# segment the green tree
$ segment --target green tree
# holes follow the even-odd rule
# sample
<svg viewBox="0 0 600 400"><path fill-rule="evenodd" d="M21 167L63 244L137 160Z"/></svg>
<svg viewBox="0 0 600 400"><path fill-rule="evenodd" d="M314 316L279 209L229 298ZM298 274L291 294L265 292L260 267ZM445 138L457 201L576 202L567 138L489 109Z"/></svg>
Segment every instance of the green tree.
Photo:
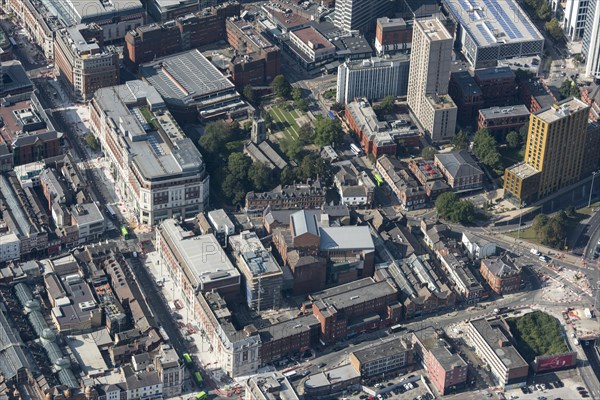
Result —
<svg viewBox="0 0 600 400"><path fill-rule="evenodd" d="M380 103L378 108L384 112L385 113L390 113L394 111L395 107L395 100L394 96L385 96Z"/></svg>
<svg viewBox="0 0 600 400"><path fill-rule="evenodd" d="M251 166L251 160L244 154L240 152L236 152L229 155L229 156L226 168L226 175L221 186L222 191L232 204L238 204L243 201L244 198L250 187L248 179L248 172Z"/></svg>
<svg viewBox="0 0 600 400"><path fill-rule="evenodd" d="M437 211L443 218L447 217L451 213L453 208L459 200L457 196L454 192L447 192L440 194L437 198L435 202L435 207Z"/></svg>
<svg viewBox="0 0 600 400"><path fill-rule="evenodd" d="M92 132L85 133L84 140L86 144L91 150L95 151L99 149L100 147L99 141L96 138Z"/></svg>
<svg viewBox="0 0 600 400"><path fill-rule="evenodd" d="M314 143L317 145L322 147L328 145L337 145L343 142L343 130L340 122L338 119L334 119L319 117L317 117L314 123L315 126L314 131Z"/></svg>
<svg viewBox="0 0 600 400"><path fill-rule="evenodd" d="M310 123L305 123L299 127L298 134L300 143L305 145L310 144L314 141L314 137L315 133L314 129Z"/></svg>
<svg viewBox="0 0 600 400"><path fill-rule="evenodd" d="M532 229L537 233L535 234L539 234L543 228L548 222L549 219L547 215L543 214L538 214L534 219L532 225Z"/></svg>
<svg viewBox="0 0 600 400"><path fill-rule="evenodd" d="M461 200L456 203L450 216L450 221L464 224L473 222L475 218L475 208L473 203L469 201L465 200Z"/></svg>
<svg viewBox="0 0 600 400"><path fill-rule="evenodd" d="M243 90L243 95L246 100L253 105L255 105L257 99L256 94L252 86L250 85L246 85Z"/></svg>
<svg viewBox="0 0 600 400"><path fill-rule="evenodd" d="M274 182L273 171L262 162L254 162L250 167L248 171L248 178L254 190L260 192L266 191L272 188L273 182Z"/></svg>
<svg viewBox="0 0 600 400"><path fill-rule="evenodd" d="M343 110L344 108L344 104L336 102L330 108L332 111L339 112Z"/></svg>
<svg viewBox="0 0 600 400"><path fill-rule="evenodd" d="M286 166L281 172L279 180L283 185L289 185L294 183L296 179L296 172L293 168Z"/></svg>
<svg viewBox="0 0 600 400"><path fill-rule="evenodd" d="M302 91L300 88L296 87L294 87L291 91L291 96L294 102L298 102L299 100L303 98Z"/></svg>
<svg viewBox="0 0 600 400"><path fill-rule="evenodd" d="M288 99L291 93L292 89L291 85L283 75L278 75L273 79L272 84L273 91L276 96L282 99Z"/></svg>
<svg viewBox="0 0 600 400"><path fill-rule="evenodd" d="M552 18L550 21L545 23L545 27L549 34L555 41L560 41L563 37L563 31L558 20L556 18Z"/></svg>
<svg viewBox="0 0 600 400"><path fill-rule="evenodd" d="M294 102L296 108L302 112L307 112L308 110L308 105L309 107L308 101L304 98L300 98L300 99Z"/></svg>
<svg viewBox="0 0 600 400"><path fill-rule="evenodd" d="M454 150L468 149L469 145L469 142L468 135L465 131L461 130L459 130L459 131L455 136L453 139L451 144L453 145Z"/></svg>
<svg viewBox="0 0 600 400"><path fill-rule="evenodd" d="M279 143L281 150L290 160L299 161L302 159L303 147L299 140L295 140L287 137L279 141Z"/></svg>
<svg viewBox="0 0 600 400"><path fill-rule="evenodd" d="M506 141L509 147L514 149L519 148L520 144L520 134L515 131L511 131L507 134L506 139Z"/></svg>
<svg viewBox="0 0 600 400"><path fill-rule="evenodd" d="M271 128L273 124L273 119L272 115L268 112L266 112L264 116L265 125L267 129L271 129Z"/></svg>
<svg viewBox="0 0 600 400"><path fill-rule="evenodd" d="M233 134L233 128L224 121L220 120L218 121L210 122L205 126L204 133L199 140L200 148L206 152L211 154L215 154L219 153L227 142L231 141Z"/></svg>
<svg viewBox="0 0 600 400"><path fill-rule="evenodd" d="M497 143L494 137L489 132L487 129L479 129L475 135L473 145L473 151L482 163L492 168L499 168L501 157L497 149Z"/></svg>
<svg viewBox="0 0 600 400"><path fill-rule="evenodd" d="M541 20L546 21L550 20L550 19L552 15L552 10L550 6L547 2L544 1L537 9L536 12L537 15Z"/></svg>
<svg viewBox="0 0 600 400"><path fill-rule="evenodd" d="M526 124L522 126L519 130L520 139L522 143L526 143L528 135L529 127L529 122L526 123Z"/></svg>
<svg viewBox="0 0 600 400"><path fill-rule="evenodd" d="M438 151L435 147L431 146L428 146L424 148L421 153L421 157L422 157L427 160L433 160L436 153L437 155Z"/></svg>
<svg viewBox="0 0 600 400"><path fill-rule="evenodd" d="M566 79L561 85L559 89L562 99L570 97L571 89L573 83L570 79Z"/></svg>

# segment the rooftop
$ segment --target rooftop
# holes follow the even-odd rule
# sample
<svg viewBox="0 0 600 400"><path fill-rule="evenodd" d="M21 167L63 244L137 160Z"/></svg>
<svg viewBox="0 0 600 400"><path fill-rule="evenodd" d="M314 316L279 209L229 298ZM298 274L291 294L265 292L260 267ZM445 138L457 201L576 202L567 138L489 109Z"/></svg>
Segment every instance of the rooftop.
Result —
<svg viewBox="0 0 600 400"><path fill-rule="evenodd" d="M439 153L434 156L438 161L454 178L466 177L478 174L483 174L483 172L469 153L464 150L446 153Z"/></svg>
<svg viewBox="0 0 600 400"><path fill-rule="evenodd" d="M371 59L359 60L350 60L343 64L350 70L366 70L378 68L388 68L399 63L404 63L408 64L410 60L410 56L402 53L397 54L392 56L378 57L372 57Z"/></svg>
<svg viewBox="0 0 600 400"><path fill-rule="evenodd" d="M109 369L94 339L97 334L96 332L90 332L92 333L71 336L67 337L67 343L70 348L73 355L77 358L79 363L82 367L84 374L89 377L93 377L97 375L103 375L105 371L108 371Z"/></svg>
<svg viewBox="0 0 600 400"><path fill-rule="evenodd" d="M402 18L392 18L385 17L377 19L377 25L382 27L384 31L392 31L397 29L400 30L406 29L408 25L406 21Z"/></svg>
<svg viewBox="0 0 600 400"><path fill-rule="evenodd" d="M311 26L296 30L291 32L294 35L304 43L310 46L314 49L324 48L331 49L336 47L328 41L318 30Z"/></svg>
<svg viewBox="0 0 600 400"><path fill-rule="evenodd" d="M414 25L424 32L428 36L431 41L452 40L453 38L449 33L446 28L439 19L435 18L429 18L425 19L415 20Z"/></svg>
<svg viewBox="0 0 600 400"><path fill-rule="evenodd" d="M74 205L71 208L71 214L74 220L75 220L73 225L84 225L96 223L104 221L104 217L102 213L98 207L95 203L86 203L82 204Z"/></svg>
<svg viewBox="0 0 600 400"><path fill-rule="evenodd" d="M98 43L94 40L90 41L86 40L81 31L87 28L87 24L79 24L79 25L68 27L58 32L59 35L63 35L66 42L70 44L70 48L74 51L79 55L87 54L86 55L96 54L100 53L100 47Z"/></svg>
<svg viewBox="0 0 600 400"><path fill-rule="evenodd" d="M461 90L464 95L470 95L481 96L482 92L481 90L469 72L465 71L451 73L450 79L458 84Z"/></svg>
<svg viewBox="0 0 600 400"><path fill-rule="evenodd" d="M59 13L59 17L63 18L68 25L73 25L73 22L80 23L80 22L104 19L114 17L118 15L123 15L132 14L137 12L144 13L144 8L139 0L112 0L108 1L98 0L87 0L83 2L74 0L54 0L50 3L58 7L55 8L64 10L67 14Z"/></svg>
<svg viewBox="0 0 600 400"><path fill-rule="evenodd" d="M486 47L517 43L536 40L544 40L543 37L515 0L443 0L447 8L479 46Z"/></svg>
<svg viewBox="0 0 600 400"><path fill-rule="evenodd" d="M397 293L396 289L386 281L377 282L371 277L362 279L318 292L309 295L309 298L314 301L321 302L319 308L323 309L332 306L339 311L352 306L357 303L365 303L388 295Z"/></svg>
<svg viewBox="0 0 600 400"><path fill-rule="evenodd" d="M165 100L185 104L199 102L207 99L229 94L233 96L237 95L234 85L198 50L194 49L189 51L170 56L164 57L140 66L139 71L140 75L154 87Z"/></svg>
<svg viewBox="0 0 600 400"><path fill-rule="evenodd" d="M315 388L326 387L332 385L340 384L340 382L344 382L360 378L360 373L354 369L352 365L347 364L342 366L312 375L311 374L304 383L305 387Z"/></svg>
<svg viewBox="0 0 600 400"><path fill-rule="evenodd" d="M525 162L520 162L507 168L507 170L515 175L521 179L527 178L539 173L534 167L529 164Z"/></svg>
<svg viewBox="0 0 600 400"><path fill-rule="evenodd" d="M2 72L0 90L0 96L18 91L33 90L33 85L20 61L14 60L10 60L6 61L2 61Z"/></svg>
<svg viewBox="0 0 600 400"><path fill-rule="evenodd" d="M227 214L222 208L217 210L212 210L207 213L208 219L214 224L217 229L222 227L226 228L230 232L235 232L235 226L234 224Z"/></svg>
<svg viewBox="0 0 600 400"><path fill-rule="evenodd" d="M275 260L270 252L265 248L255 232L245 231L238 235L230 236L229 242L237 257L243 260L243 266L253 277L271 275L282 274L281 268Z"/></svg>
<svg viewBox="0 0 600 400"><path fill-rule="evenodd" d="M262 400L300 400L294 389L294 387L287 378L282 375L281 372L270 372L265 374L255 375L249 378L249 389L255 399Z"/></svg>
<svg viewBox="0 0 600 400"><path fill-rule="evenodd" d="M164 107L164 103L157 90L147 83L140 81L130 81L125 84L101 89L96 92L94 100L113 123L113 135L118 136L120 145L126 148L131 157L132 161L143 177L149 180L155 180L168 179L178 175L204 174L204 163L200 153L190 139L184 135L172 116ZM157 111L152 112L150 108Z"/></svg>
<svg viewBox="0 0 600 400"><path fill-rule="evenodd" d="M193 232L184 230L175 219L168 219L163 221L159 229L161 233L166 239L167 243L178 259L177 261L190 281L195 283L198 289L203 290L205 284L213 284L217 281L234 277L239 277L239 272L233 265L225 253L218 241L213 234L195 236Z"/></svg>
<svg viewBox="0 0 600 400"><path fill-rule="evenodd" d="M399 338L370 346L352 353L359 361L362 364L386 358L396 354L400 354L407 350L405 342Z"/></svg>
<svg viewBox="0 0 600 400"><path fill-rule="evenodd" d="M489 271L494 275L498 277L503 278L515 275L521 273L521 268L516 265L512 259L505 255L500 257L493 257L482 260L482 263L484 263Z"/></svg>
<svg viewBox="0 0 600 400"><path fill-rule="evenodd" d="M321 250L333 251L334 250L349 250L353 249L374 250L375 246L368 226L342 226L340 227L319 227L319 233L321 238L320 243Z"/></svg>
<svg viewBox="0 0 600 400"><path fill-rule="evenodd" d="M366 136L378 146L381 146L394 144L395 139L414 133L410 123L402 123L399 121L390 123L386 121L379 121L375 112L369 102L363 98L347 104L347 109L358 127Z"/></svg>
<svg viewBox="0 0 600 400"><path fill-rule="evenodd" d="M533 78L534 79L521 80L520 85L525 87L527 91L532 96L533 96L540 107L542 109L552 106L556 101L554 97L539 79Z"/></svg>
<svg viewBox="0 0 600 400"><path fill-rule="evenodd" d="M462 368L466 368L467 364L460 355L450 352L445 341L437 334L433 328L426 328L414 333L414 334L425 349L432 353L435 358L441 365L445 371L450 371L457 367Z"/></svg>
<svg viewBox="0 0 600 400"><path fill-rule="evenodd" d="M527 116L531 114L525 105L514 105L516 106L504 107L493 107L479 110L480 114L486 119L500 118L509 117Z"/></svg>
<svg viewBox="0 0 600 400"><path fill-rule="evenodd" d="M494 79L505 79L510 78L515 79L515 74L510 67L495 67L491 68L487 68L479 69L475 70L474 74L476 79L480 81L484 81Z"/></svg>
<svg viewBox="0 0 600 400"><path fill-rule="evenodd" d="M490 324L488 320L484 318L479 319L474 319L469 322L469 324L487 344L503 365L508 369L524 367L529 366L516 349L510 342L499 323Z"/></svg>
<svg viewBox="0 0 600 400"><path fill-rule="evenodd" d="M0 133L2 141L13 146L17 142L23 143L31 141L43 140L46 138L55 137L62 134L57 133L40 104L35 94L31 92L9 97L5 99L5 103L0 108L0 113L3 123Z"/></svg>
<svg viewBox="0 0 600 400"><path fill-rule="evenodd" d="M561 120L570 116L574 113L579 111L583 109L589 109L588 105L582 101L576 98L570 98L554 104L549 108L543 109L533 114L540 119L548 123L552 123Z"/></svg>

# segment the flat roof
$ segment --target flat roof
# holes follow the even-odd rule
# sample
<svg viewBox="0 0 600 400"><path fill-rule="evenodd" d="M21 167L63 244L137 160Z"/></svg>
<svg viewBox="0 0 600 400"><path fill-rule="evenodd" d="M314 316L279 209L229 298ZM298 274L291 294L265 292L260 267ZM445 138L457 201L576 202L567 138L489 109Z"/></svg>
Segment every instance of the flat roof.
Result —
<svg viewBox="0 0 600 400"><path fill-rule="evenodd" d="M90 224L99 222L104 221L103 214L95 203L84 203L71 206L71 215L75 220L75 224L79 225Z"/></svg>
<svg viewBox="0 0 600 400"><path fill-rule="evenodd" d="M61 8L69 13L69 17L74 18L78 22L89 20L110 18L116 15L125 15L137 12L144 13L144 8L139 0L109 0L111 1L95 0L78 1L76 0L46 0L58 9ZM62 14L59 16L65 18Z"/></svg>
<svg viewBox="0 0 600 400"><path fill-rule="evenodd" d="M306 44L311 43L319 48L327 48L332 49L336 47L328 41L318 30L311 26L297 30L290 32L294 35L299 39Z"/></svg>
<svg viewBox="0 0 600 400"><path fill-rule="evenodd" d="M384 30L388 31L399 30L403 30L407 28L407 22L402 18L395 18L383 17L377 19L377 25L382 27Z"/></svg>
<svg viewBox="0 0 600 400"><path fill-rule="evenodd" d="M402 53L398 53L398 54L391 56L388 55L384 57L372 57L371 59L357 60L350 60L345 62L344 65L350 70L367 70L379 68L388 68L399 63L405 64L409 64L410 60L410 56L406 54Z"/></svg>
<svg viewBox="0 0 600 400"><path fill-rule="evenodd" d="M466 94L473 95L481 95L482 91L473 78L467 71L460 71L451 73L450 79L457 83L461 90L463 94L468 95Z"/></svg>
<svg viewBox="0 0 600 400"><path fill-rule="evenodd" d="M169 246L174 246L171 250L176 256L180 265L187 277L192 283L197 285L200 290L203 290L205 284L213 284L217 281L234 277L239 277L240 273L233 265L225 253L219 242L213 234L200 235L196 236L193 232L184 230L176 220L172 219L167 219L161 223L160 230L162 235L166 236Z"/></svg>
<svg viewBox="0 0 600 400"><path fill-rule="evenodd" d="M157 59L149 63L143 64L139 67L139 74L146 80L158 91L165 100L177 100L189 103L204 97L216 97L219 93L228 92L236 93L234 86L199 50L196 49L170 56Z"/></svg>
<svg viewBox="0 0 600 400"><path fill-rule="evenodd" d="M2 61L2 84L0 87L0 95L14 91L33 90L33 84L26 72L20 61L14 60L9 60L7 61Z"/></svg>
<svg viewBox="0 0 600 400"><path fill-rule="evenodd" d="M304 383L305 387L316 388L334 385L338 385L342 382L349 381L360 378L360 374L350 363L342 366L312 375L311 374Z"/></svg>
<svg viewBox="0 0 600 400"><path fill-rule="evenodd" d="M480 47L485 47L529 41L545 40L540 33L515 0L444 0L446 7L459 23L477 43Z"/></svg>
<svg viewBox="0 0 600 400"><path fill-rule="evenodd" d="M112 135L119 136L121 145L126 147L134 164L145 179L152 180L158 180L185 174L202 174L204 170L204 164L202 156L190 139L184 135L182 130L165 107L161 97L155 88L142 81L130 81L122 85L99 89L94 96L94 100L106 115L115 125L112 129ZM155 123L164 129L165 135L157 131ZM152 116L152 121L147 121L147 115ZM150 108L161 111L152 112Z"/></svg>
<svg viewBox="0 0 600 400"><path fill-rule="evenodd" d="M487 319L482 318L469 321L471 326L485 342L489 347L489 349L495 353L504 366L508 369L527 367L527 363L516 349L515 347L508 343L509 339L497 324L492 325ZM500 342L507 344L502 346L501 347Z"/></svg>
<svg viewBox="0 0 600 400"><path fill-rule="evenodd" d="M448 40L452 40L453 38L443 24L436 18L428 18L424 19L416 19L414 22L414 26L418 26L429 38L430 41Z"/></svg>
<svg viewBox="0 0 600 400"><path fill-rule="evenodd" d="M92 376L102 374L109 369L94 339L95 334L97 333L93 332L89 334L75 335L67 337L67 343L71 350L77 359L85 375Z"/></svg>
<svg viewBox="0 0 600 400"><path fill-rule="evenodd" d="M448 348L445 340L440 340L440 338L433 328L429 327L414 333L413 333L419 341L428 351L432 353L435 358L446 371L450 371L457 367L467 367L467 364L459 354L450 352Z"/></svg>
<svg viewBox="0 0 600 400"><path fill-rule="evenodd" d="M322 305L332 305L339 310L344 309L358 303L364 303L393 294L397 293L397 290L393 287L387 281L375 282L373 278L367 278L330 289L329 289L310 295L311 298L324 303Z"/></svg>
<svg viewBox="0 0 600 400"><path fill-rule="evenodd" d="M554 104L556 100L550 92L546 88L539 78L529 78L531 79L521 80L519 84L525 86L530 95L534 97L536 101L542 109L549 107Z"/></svg>
<svg viewBox="0 0 600 400"><path fill-rule="evenodd" d="M242 264L252 276L264 276L272 274L282 274L282 269L275 260L270 251L266 249L255 232L245 231L237 235L229 236L229 242L231 246L241 257L244 262Z"/></svg>
<svg viewBox="0 0 600 400"><path fill-rule="evenodd" d="M473 72L476 79L483 81L491 79L497 79L516 78L515 74L510 67L495 67L491 68L477 69Z"/></svg>
<svg viewBox="0 0 600 400"><path fill-rule="evenodd" d="M368 226L341 226L339 227L319 227L319 233L321 238L320 243L320 250L374 250L375 246Z"/></svg>
<svg viewBox="0 0 600 400"><path fill-rule="evenodd" d="M555 104L548 108L537 111L534 115L544 121L550 123L566 118L570 116L574 113L579 111L583 109L587 109L590 107L580 99L574 98L569 98Z"/></svg>
<svg viewBox="0 0 600 400"><path fill-rule="evenodd" d="M531 114L525 105L514 105L516 106L500 107L494 107L482 109L478 110L486 119L501 118L506 117L527 116Z"/></svg>
<svg viewBox="0 0 600 400"><path fill-rule="evenodd" d="M358 359L360 363L366 363L396 355L405 352L407 349L404 342L399 338L377 344L351 353Z"/></svg>
<svg viewBox="0 0 600 400"><path fill-rule="evenodd" d="M522 179L527 178L536 174L539 173L534 167L529 164L525 162L520 162L507 168L508 171L513 174Z"/></svg>

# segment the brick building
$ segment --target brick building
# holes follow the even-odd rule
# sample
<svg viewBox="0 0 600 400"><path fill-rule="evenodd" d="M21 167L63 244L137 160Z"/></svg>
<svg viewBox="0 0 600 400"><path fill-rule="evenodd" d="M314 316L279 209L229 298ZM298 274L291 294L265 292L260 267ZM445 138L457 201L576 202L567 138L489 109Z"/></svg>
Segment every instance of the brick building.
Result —
<svg viewBox="0 0 600 400"><path fill-rule="evenodd" d="M524 125L528 124L530 113L525 105L515 105L517 106L503 107L493 107L479 110L477 129L487 129L491 134L495 136L498 141L502 142L510 131L514 131L518 132Z"/></svg>
<svg viewBox="0 0 600 400"><path fill-rule="evenodd" d="M455 192L460 192L478 190L483 187L484 173L468 152L464 150L459 150L461 151L440 154L436 154L434 158L434 165L439 168L446 178L446 181Z"/></svg>
<svg viewBox="0 0 600 400"><path fill-rule="evenodd" d="M256 192L248 192L245 201L245 207L247 211L261 212L269 205L273 210L286 209L318 208L325 203L326 188L322 186L320 180L310 182L277 187L269 192L258 193Z"/></svg>
<svg viewBox="0 0 600 400"><path fill-rule="evenodd" d="M519 93L522 103L526 105L530 112L533 113L550 107L558 101L551 92L539 78L531 78L519 81Z"/></svg>
<svg viewBox="0 0 600 400"><path fill-rule="evenodd" d="M435 199L440 194L451 189L444 180L444 177L440 170L435 166L433 161L420 159L418 160L411 160L408 165L408 167L411 172L416 178L425 188L427 195L430 199Z"/></svg>
<svg viewBox="0 0 600 400"><path fill-rule="evenodd" d="M458 108L457 121L464 126L469 126L473 125L479 110L484 104L484 99L482 91L468 71L451 72L449 82L448 93L455 103Z"/></svg>
<svg viewBox="0 0 600 400"><path fill-rule="evenodd" d="M487 282L492 290L498 294L507 294L519 291L521 287L522 275L522 269L515 264L513 259L511 259L507 254L499 257L492 257L481 260L480 272L482 276Z"/></svg>
<svg viewBox="0 0 600 400"><path fill-rule="evenodd" d="M413 343L405 337L401 337L383 343L350 353L348 357L351 365L360 373L363 379L378 376L384 376L397 371L413 364L414 360L414 356Z"/></svg>
<svg viewBox="0 0 600 400"><path fill-rule="evenodd" d="M484 101L484 107L500 106L509 105L517 93L516 77L513 71L508 67L495 67L475 70L474 79L481 90Z"/></svg>
<svg viewBox="0 0 600 400"><path fill-rule="evenodd" d="M412 210L424 207L428 199L426 191L408 172L400 161L386 155L377 160L376 166L383 179L389 184L392 190L399 200L404 209L408 210Z"/></svg>
<svg viewBox="0 0 600 400"><path fill-rule="evenodd" d="M375 48L378 54L379 55L392 53L396 51L406 51L410 50L412 39L412 21L407 21L401 18L396 18L392 19L387 17L377 19L376 25L375 42Z"/></svg>

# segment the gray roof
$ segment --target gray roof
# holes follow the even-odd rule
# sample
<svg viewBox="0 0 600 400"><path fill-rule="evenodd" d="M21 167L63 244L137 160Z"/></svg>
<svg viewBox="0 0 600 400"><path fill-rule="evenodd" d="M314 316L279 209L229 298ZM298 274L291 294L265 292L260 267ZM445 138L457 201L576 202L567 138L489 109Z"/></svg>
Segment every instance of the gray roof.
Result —
<svg viewBox="0 0 600 400"><path fill-rule="evenodd" d="M8 321L4 312L0 310L0 371L5 379L9 380L16 376L19 370L25 368L31 371L35 370L34 366L30 361L30 357L26 356L24 349L26 348L21 339L17 331L12 328Z"/></svg>
<svg viewBox="0 0 600 400"><path fill-rule="evenodd" d="M2 74L7 76L8 79L0 86L0 96L4 96L5 93L9 93L14 90L18 90L33 89L33 85L21 63L16 60L10 60L6 61L2 61Z"/></svg>
<svg viewBox="0 0 600 400"><path fill-rule="evenodd" d="M128 365L122 368L125 376L126 384L128 390L134 390L140 388L157 385L162 383L157 371L144 371L136 373L132 370L131 366Z"/></svg>
<svg viewBox="0 0 600 400"><path fill-rule="evenodd" d="M356 351L352 353L362 364L394 356L407 351L407 349L403 341L398 338L384 342Z"/></svg>
<svg viewBox="0 0 600 400"><path fill-rule="evenodd" d="M139 0L113 0L109 1L95 0L78 1L76 0L55 0L50 3L56 6L58 2L61 7L56 7L63 9L67 14L60 13L60 17L71 22L74 20L78 22L87 21L93 21L113 18L119 15L127 15L137 13L145 13L143 6ZM72 23L68 23L70 26Z"/></svg>
<svg viewBox="0 0 600 400"><path fill-rule="evenodd" d="M312 301L323 302L322 306L331 305L339 310L349 307L354 304L362 303L366 303L374 299L397 293L397 290L387 281L376 282L372 277L362 279L318 292L308 295Z"/></svg>
<svg viewBox="0 0 600 400"><path fill-rule="evenodd" d="M234 224L227 214L224 209L220 209L216 210L208 211L207 215L210 221L215 224L214 228L216 229L221 227L225 227L231 232L235 231L235 226Z"/></svg>
<svg viewBox="0 0 600 400"><path fill-rule="evenodd" d="M86 203L82 204L74 205L71 208L71 215L75 220L75 224L82 225L96 223L104 221L103 215L98 207L95 203Z"/></svg>
<svg viewBox="0 0 600 400"><path fill-rule="evenodd" d="M468 365L459 354L450 352L450 351L446 345L445 341L439 340L440 338L433 328L429 327L414 333L418 340L425 349L433 354L435 358L441 365L445 371L450 371L457 367L465 367Z"/></svg>
<svg viewBox="0 0 600 400"><path fill-rule="evenodd" d="M496 79L515 78L515 74L510 67L495 67L491 68L487 68L479 69L475 70L474 75L475 75L475 79L480 81L484 81L492 79Z"/></svg>
<svg viewBox="0 0 600 400"><path fill-rule="evenodd" d="M344 226L340 227L320 227L319 232L321 237L320 246L321 250L356 250L360 249L365 250L374 250L375 246L368 226Z"/></svg>
<svg viewBox="0 0 600 400"><path fill-rule="evenodd" d="M513 260L506 255L499 257L493 257L486 259L482 260L482 261L491 273L498 277L507 277L519 274L521 272L521 268L516 265Z"/></svg>
<svg viewBox="0 0 600 400"><path fill-rule="evenodd" d="M471 75L466 71L462 71L456 72L451 73L450 79L457 83L461 90L464 95L480 95L482 94L481 90Z"/></svg>
<svg viewBox="0 0 600 400"><path fill-rule="evenodd" d="M471 176L479 174L483 174L483 172L469 153L465 150L459 150L461 151L446 153L439 153L434 156L454 178L454 179Z"/></svg>
<svg viewBox="0 0 600 400"><path fill-rule="evenodd" d="M515 347L511 345L509 340L498 322L492 324L484 318L472 320L468 323L476 333L484 340L487 345L489 350L494 353L501 363L508 369L527 367L528 365ZM489 359L487 363L491 362Z"/></svg>
<svg viewBox="0 0 600 400"><path fill-rule="evenodd" d="M478 111L487 119L500 118L514 116L529 116L530 112L525 105L514 105L516 106L500 107L494 107L482 109Z"/></svg>
<svg viewBox="0 0 600 400"><path fill-rule="evenodd" d="M141 65L139 69L140 75L146 80L168 101L184 104L195 103L210 99L213 103L215 97L230 95L237 95L234 85L197 49L162 58L149 63Z"/></svg>
<svg viewBox="0 0 600 400"><path fill-rule="evenodd" d="M317 218L319 214L304 210L293 213L290 217L291 223L293 230L294 236L299 236L303 234L308 233L319 237L319 231L318 227Z"/></svg>

